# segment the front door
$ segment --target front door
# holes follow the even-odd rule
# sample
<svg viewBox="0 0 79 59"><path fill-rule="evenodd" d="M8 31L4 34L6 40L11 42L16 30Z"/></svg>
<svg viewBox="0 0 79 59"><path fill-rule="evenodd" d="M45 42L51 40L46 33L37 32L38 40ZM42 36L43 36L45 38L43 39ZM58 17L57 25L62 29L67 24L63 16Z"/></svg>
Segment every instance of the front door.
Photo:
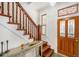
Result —
<svg viewBox="0 0 79 59"><path fill-rule="evenodd" d="M68 24L67 29L67 34L68 46L68 55L71 56L77 56L78 50L78 37L79 31L78 33L79 25L79 21L77 16L73 17L68 18L67 23Z"/></svg>
<svg viewBox="0 0 79 59"><path fill-rule="evenodd" d="M61 22L62 23L60 19L58 23L59 24L58 27L58 33L59 31L58 36L58 52L68 56L78 56L78 41L79 27L79 23L78 16L74 16L76 17L67 17L66 19L62 20L66 22L64 22L63 23L61 26ZM62 36L60 35L61 33L59 32L63 32L64 33L64 37L62 34ZM65 23L65 25L63 25L64 23ZM62 28L61 29L61 27L62 27ZM62 38L63 37L65 38Z"/></svg>
<svg viewBox="0 0 79 59"><path fill-rule="evenodd" d="M67 43L66 39L67 41L66 36L66 18L64 19L59 19L58 22L58 51L59 53L67 55L66 54L67 51L65 50L67 49L66 46L68 44L64 44Z"/></svg>

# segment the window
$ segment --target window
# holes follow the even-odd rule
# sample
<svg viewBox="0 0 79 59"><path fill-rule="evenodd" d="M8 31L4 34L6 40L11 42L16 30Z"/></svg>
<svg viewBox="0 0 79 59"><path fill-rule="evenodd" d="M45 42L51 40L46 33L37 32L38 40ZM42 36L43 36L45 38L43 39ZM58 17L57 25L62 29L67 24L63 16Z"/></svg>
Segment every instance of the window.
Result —
<svg viewBox="0 0 79 59"><path fill-rule="evenodd" d="M42 31L42 35L46 35L46 28L47 16L48 15L44 14L41 16L41 23Z"/></svg>

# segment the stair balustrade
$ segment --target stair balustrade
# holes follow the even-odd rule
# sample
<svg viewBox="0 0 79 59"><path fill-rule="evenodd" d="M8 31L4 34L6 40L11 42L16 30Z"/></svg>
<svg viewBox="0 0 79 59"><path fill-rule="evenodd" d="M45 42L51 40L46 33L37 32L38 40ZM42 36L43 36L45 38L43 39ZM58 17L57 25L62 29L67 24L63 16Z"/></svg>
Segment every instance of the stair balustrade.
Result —
<svg viewBox="0 0 79 59"><path fill-rule="evenodd" d="M0 2L0 15L3 16L9 17L9 22L7 23L12 24L16 24L17 26L17 30L23 30L24 31L24 35L30 35L30 38L33 38L35 40L41 40L41 28L38 24L37 26L33 20L26 11L21 5L19 2ZM5 11L6 11L6 12L5 13Z"/></svg>

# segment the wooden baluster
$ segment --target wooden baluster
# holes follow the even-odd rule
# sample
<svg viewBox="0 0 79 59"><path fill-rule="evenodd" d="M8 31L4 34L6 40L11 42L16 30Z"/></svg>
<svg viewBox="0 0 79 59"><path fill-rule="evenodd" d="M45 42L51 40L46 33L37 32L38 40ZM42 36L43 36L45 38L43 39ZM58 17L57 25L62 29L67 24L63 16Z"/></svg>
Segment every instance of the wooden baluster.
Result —
<svg viewBox="0 0 79 59"><path fill-rule="evenodd" d="M32 37L34 38L33 32L34 28L34 25L32 25ZM32 22L32 24L33 24L33 23Z"/></svg>
<svg viewBox="0 0 79 59"><path fill-rule="evenodd" d="M7 6L7 13L9 17L10 15L10 5L8 1Z"/></svg>
<svg viewBox="0 0 79 59"><path fill-rule="evenodd" d="M24 12L23 15L23 31L24 29L24 23L25 25L24 20Z"/></svg>
<svg viewBox="0 0 79 59"><path fill-rule="evenodd" d="M38 37L37 36L38 40L41 40L41 30L42 30L40 25L38 25L37 29L38 35L37 33Z"/></svg>
<svg viewBox="0 0 79 59"><path fill-rule="evenodd" d="M36 38L36 34L35 36L36 32L35 27L34 25L34 41Z"/></svg>
<svg viewBox="0 0 79 59"><path fill-rule="evenodd" d="M0 13L4 14L4 2L1 3L2 7L1 5L2 9L1 7L2 11L1 9L2 12Z"/></svg>
<svg viewBox="0 0 79 59"><path fill-rule="evenodd" d="M10 16L10 3L8 1L7 6L7 15ZM11 18L9 16L9 22L8 23L12 22L11 21Z"/></svg>
<svg viewBox="0 0 79 59"><path fill-rule="evenodd" d="M32 32L32 36L34 39L33 34L33 29L34 25L32 25L32 30L31 28ZM33 23L32 22L32 24L33 24Z"/></svg>
<svg viewBox="0 0 79 59"><path fill-rule="evenodd" d="M31 37L33 37L33 23L31 23Z"/></svg>
<svg viewBox="0 0 79 59"><path fill-rule="evenodd" d="M32 22L30 22L30 38L32 38Z"/></svg>
<svg viewBox="0 0 79 59"><path fill-rule="evenodd" d="M31 26L32 26L31 21L31 19L29 25L30 25L30 30L29 28L30 32L29 30L30 34L30 38L32 38L32 34L31 31L32 27Z"/></svg>
<svg viewBox="0 0 79 59"><path fill-rule="evenodd" d="M12 2L12 23L14 23L14 2Z"/></svg>
<svg viewBox="0 0 79 59"><path fill-rule="evenodd" d="M35 41L36 39L36 32L37 34L36 30L36 26L35 29Z"/></svg>
<svg viewBox="0 0 79 59"><path fill-rule="evenodd" d="M34 26L35 30L35 36L34 34L35 40L36 42L38 34L36 26Z"/></svg>
<svg viewBox="0 0 79 59"><path fill-rule="evenodd" d="M8 40L6 40L6 49L5 53L7 53L9 51L8 48Z"/></svg>
<svg viewBox="0 0 79 59"><path fill-rule="evenodd" d="M26 16L26 35L27 33L27 14Z"/></svg>
<svg viewBox="0 0 79 59"><path fill-rule="evenodd" d="M20 10L20 30L21 28L21 15L22 13L20 8Z"/></svg>
<svg viewBox="0 0 79 59"><path fill-rule="evenodd" d="M35 26L33 29L33 35L35 41Z"/></svg>
<svg viewBox="0 0 79 59"><path fill-rule="evenodd" d="M7 45L7 53L8 51L8 40L6 41Z"/></svg>
<svg viewBox="0 0 79 59"><path fill-rule="evenodd" d="M1 42L1 52L0 56L4 55L3 54L3 42Z"/></svg>
<svg viewBox="0 0 79 59"><path fill-rule="evenodd" d="M18 29L16 30L20 30L21 28L21 10L19 6L20 12L20 16L19 14L20 18L18 21L20 23L18 25Z"/></svg>
<svg viewBox="0 0 79 59"><path fill-rule="evenodd" d="M28 20L28 27L27 25L28 31L28 35L29 33L29 17Z"/></svg>
<svg viewBox="0 0 79 59"><path fill-rule="evenodd" d="M24 35L28 34L27 33L27 15L24 16L26 16L25 23L25 29L24 32L25 30Z"/></svg>
<svg viewBox="0 0 79 59"><path fill-rule="evenodd" d="M36 40L40 40L38 38L38 27L36 27L36 33L37 31L36 36Z"/></svg>
<svg viewBox="0 0 79 59"><path fill-rule="evenodd" d="M18 5L16 3L16 25L18 22Z"/></svg>
<svg viewBox="0 0 79 59"><path fill-rule="evenodd" d="M29 29L30 39L31 37L30 28L31 30L30 23L30 18L29 21Z"/></svg>

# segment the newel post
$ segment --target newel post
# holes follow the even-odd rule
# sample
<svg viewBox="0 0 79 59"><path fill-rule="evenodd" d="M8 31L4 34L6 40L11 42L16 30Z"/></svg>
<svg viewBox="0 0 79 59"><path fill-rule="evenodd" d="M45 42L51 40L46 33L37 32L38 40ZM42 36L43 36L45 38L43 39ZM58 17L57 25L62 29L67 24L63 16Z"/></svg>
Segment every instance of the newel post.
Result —
<svg viewBox="0 0 79 59"><path fill-rule="evenodd" d="M41 39L41 27L42 26L38 25L38 41L42 40Z"/></svg>

